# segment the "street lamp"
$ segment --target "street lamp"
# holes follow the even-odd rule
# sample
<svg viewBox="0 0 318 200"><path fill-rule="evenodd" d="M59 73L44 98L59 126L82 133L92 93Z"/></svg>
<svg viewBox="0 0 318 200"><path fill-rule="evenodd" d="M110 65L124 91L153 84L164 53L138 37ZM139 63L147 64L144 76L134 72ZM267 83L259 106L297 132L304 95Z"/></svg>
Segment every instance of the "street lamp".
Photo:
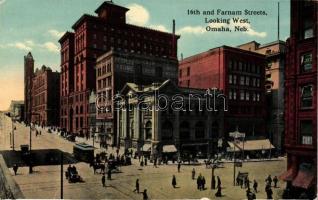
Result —
<svg viewBox="0 0 318 200"><path fill-rule="evenodd" d="M14 124L15 120L15 116L13 116L11 117L12 127L12 133L11 131L12 135L12 146L13 152L15 149L15 143L14 136L14 132L16 129L15 125ZM10 145L11 143L11 133L10 135Z"/></svg>
<svg viewBox="0 0 318 200"><path fill-rule="evenodd" d="M238 131L238 127L237 126L236 131L228 133L230 134L228 135L234 139L233 143L234 149L233 155L234 159L233 166L233 185L235 186L236 179L235 175L236 177L235 173L236 175L236 161L235 152L236 142L238 138L245 138L245 133L241 133ZM244 141L243 144L244 146Z"/></svg>

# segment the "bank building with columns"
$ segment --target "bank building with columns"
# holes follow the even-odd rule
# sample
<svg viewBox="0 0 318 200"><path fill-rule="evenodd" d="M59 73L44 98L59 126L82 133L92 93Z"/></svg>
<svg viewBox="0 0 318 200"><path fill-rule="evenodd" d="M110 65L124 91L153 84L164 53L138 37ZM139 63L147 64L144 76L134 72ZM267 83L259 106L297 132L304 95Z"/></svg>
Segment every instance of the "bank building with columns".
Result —
<svg viewBox="0 0 318 200"><path fill-rule="evenodd" d="M170 156L174 157L178 155L200 157L207 157L216 153L217 149L217 141L224 136L223 132L224 110L226 110L226 97L217 89L208 90L185 88L179 87L169 80L159 83L154 83L150 85L137 85L133 83L127 83L120 92L116 100L118 141L122 148L128 149L132 149L139 154L147 155L151 158L155 157Z"/></svg>

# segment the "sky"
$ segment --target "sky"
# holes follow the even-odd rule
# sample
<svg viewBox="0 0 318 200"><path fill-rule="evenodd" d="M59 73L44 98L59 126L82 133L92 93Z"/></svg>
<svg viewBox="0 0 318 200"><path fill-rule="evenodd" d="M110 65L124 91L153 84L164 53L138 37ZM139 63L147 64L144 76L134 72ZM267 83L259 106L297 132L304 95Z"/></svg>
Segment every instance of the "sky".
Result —
<svg viewBox="0 0 318 200"><path fill-rule="evenodd" d="M262 44L277 40L277 2L280 1L280 39L285 40L289 37L290 29L290 7L289 0L185 0L113 0L114 3L131 9L127 12L127 22L133 24L169 32L172 32L172 19L176 20L176 33L182 35L178 42L178 53L179 59L182 52L184 58L222 45L236 46L254 40ZM72 25L85 13L95 15L94 10L105 0L0 0L0 110L7 110L11 100L23 100L23 91L24 85L23 75L24 55L31 51L35 61L35 69L44 65L48 66L55 70L59 71L60 59L59 51L60 47L58 41L65 31L72 31ZM239 24L247 26L248 32L209 32L205 30L206 26L218 27L223 26L233 28L233 24L229 25L220 23L218 24L211 24L205 23L205 16L209 19L241 17L249 19L250 24ZM212 15L206 16L202 15L202 11L207 10L217 10L217 9L234 11L255 10L255 11L264 10L268 15L237 16L229 15L225 16L217 15ZM188 10L199 10L201 15L188 15Z"/></svg>

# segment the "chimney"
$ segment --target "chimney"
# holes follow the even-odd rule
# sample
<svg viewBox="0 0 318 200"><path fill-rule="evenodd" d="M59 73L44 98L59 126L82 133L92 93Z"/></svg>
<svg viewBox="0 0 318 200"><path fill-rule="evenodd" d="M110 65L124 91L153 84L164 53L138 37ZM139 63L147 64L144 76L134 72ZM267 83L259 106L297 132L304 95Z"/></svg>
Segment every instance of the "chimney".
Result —
<svg viewBox="0 0 318 200"><path fill-rule="evenodd" d="M174 57L176 56L175 53L174 49L175 51L175 19L173 19L173 23L172 32L173 36L172 37L172 47L171 56Z"/></svg>

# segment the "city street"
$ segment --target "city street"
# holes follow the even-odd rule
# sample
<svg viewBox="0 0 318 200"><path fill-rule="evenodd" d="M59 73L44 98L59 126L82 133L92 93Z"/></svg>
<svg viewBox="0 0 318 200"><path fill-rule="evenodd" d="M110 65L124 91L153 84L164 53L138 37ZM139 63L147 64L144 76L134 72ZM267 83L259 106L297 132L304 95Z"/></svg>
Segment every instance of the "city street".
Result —
<svg viewBox="0 0 318 200"><path fill-rule="evenodd" d="M153 199L201 198L206 197L211 199L215 199L216 190L211 190L211 169L206 169L204 164L198 166L186 165L182 165L180 174L177 170L176 164L160 165L156 168L151 165L140 167L137 160L133 160L133 165L121 167L121 173L112 174L112 180L106 180L107 187L103 188L101 182L101 175L97 173L94 176L93 169L86 163L80 162L75 164L80 175L84 181L83 183L68 183L64 176L64 198L99 199L105 198L128 199L142 199L142 194L133 193L136 179L139 178L140 182L140 191L147 189L149 197ZM30 175L28 167L20 167L15 177L12 169L11 171L13 176L20 187L26 198L60 198L60 165L49 165L47 166L34 166L34 173ZM264 190L266 177L270 174L274 177L275 175L279 176L286 168L286 159L278 161L248 162L243 164L242 168L237 168L237 172L249 172L250 181L256 180L259 184L258 188L260 192L256 194L257 198L267 198ZM67 153L72 153L72 147L74 143L70 142L55 134L42 130L42 135L36 137L34 131L32 134L32 150L47 149L58 149ZM238 186L233 187L233 163L225 163L224 168L215 169L215 175L221 177L223 196L218 199L246 199L246 189L242 189ZM10 149L10 133L12 126L9 117L0 116L1 121L0 144L1 151ZM16 128L15 135L15 149L19 150L21 144L29 144L29 129L20 123L15 123ZM200 173L206 178L206 190L202 191L197 190L196 185L196 180L191 180L191 172L194 167L196 171L196 176ZM277 188L272 188L276 199L281 192L285 184L280 181ZM173 188L171 184L172 175L176 175L177 183L177 188ZM65 171L68 165L66 164L64 168Z"/></svg>

